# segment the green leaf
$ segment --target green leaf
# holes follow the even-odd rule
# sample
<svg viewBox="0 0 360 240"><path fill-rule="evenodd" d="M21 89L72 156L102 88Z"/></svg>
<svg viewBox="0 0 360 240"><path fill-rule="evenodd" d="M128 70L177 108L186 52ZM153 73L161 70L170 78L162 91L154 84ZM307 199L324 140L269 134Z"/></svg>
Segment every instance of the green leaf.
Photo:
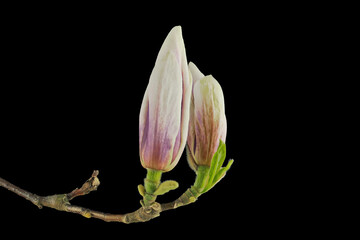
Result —
<svg viewBox="0 0 360 240"><path fill-rule="evenodd" d="M219 145L220 147L221 145L220 152L220 158L218 163L216 172L218 172L220 168L221 168L225 160L226 156L226 144L221 140L220 139ZM219 151L219 146L218 148Z"/></svg>
<svg viewBox="0 0 360 240"><path fill-rule="evenodd" d="M201 192L204 193L208 191L216 185L226 174L226 173L229 169L233 163L234 161L232 158L230 161L229 159L227 166L220 169L216 174L212 182L213 183L208 184L206 188Z"/></svg>
<svg viewBox="0 0 360 240"><path fill-rule="evenodd" d="M160 185L153 194L154 195L162 195L168 192L177 188L178 188L179 184L175 181L171 180L167 180L169 181L165 181L160 184Z"/></svg>
<svg viewBox="0 0 360 240"><path fill-rule="evenodd" d="M219 145L217 151L214 155L211 162L209 174L209 179L206 187L205 188L205 189L209 189L213 182L214 178L224 161L226 156L226 147L225 143L221 140L220 139Z"/></svg>
<svg viewBox="0 0 360 240"><path fill-rule="evenodd" d="M143 185L141 184L138 185L138 190L140 194L140 195L144 197L145 193L145 189Z"/></svg>
<svg viewBox="0 0 360 240"><path fill-rule="evenodd" d="M230 168L234 161L232 158L230 161L229 159L227 166L220 169L215 176L215 177L212 184L211 188L224 177L226 173Z"/></svg>

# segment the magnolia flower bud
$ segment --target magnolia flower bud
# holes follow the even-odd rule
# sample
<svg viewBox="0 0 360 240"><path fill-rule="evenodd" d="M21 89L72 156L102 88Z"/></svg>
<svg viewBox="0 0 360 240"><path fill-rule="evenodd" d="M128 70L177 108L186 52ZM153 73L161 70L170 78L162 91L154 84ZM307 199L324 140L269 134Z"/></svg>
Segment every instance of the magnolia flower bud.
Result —
<svg viewBox="0 0 360 240"><path fill-rule="evenodd" d="M157 170L165 172L174 168L178 162L186 144L188 132L190 102L192 86L192 81L188 69L186 54L180 25L172 29L166 38L158 54L142 103L139 119L139 141L140 159L143 167L149 169Z"/></svg>
<svg viewBox="0 0 360 240"><path fill-rule="evenodd" d="M187 143L188 151L188 161L191 168L195 171L197 170L198 166L206 166L210 167L212 159L218 148L220 140L225 141L227 128L227 124L225 115L224 96L220 85L212 75L204 76L194 64L190 62L189 69L193 79L193 90L190 107L190 113L189 134Z"/></svg>

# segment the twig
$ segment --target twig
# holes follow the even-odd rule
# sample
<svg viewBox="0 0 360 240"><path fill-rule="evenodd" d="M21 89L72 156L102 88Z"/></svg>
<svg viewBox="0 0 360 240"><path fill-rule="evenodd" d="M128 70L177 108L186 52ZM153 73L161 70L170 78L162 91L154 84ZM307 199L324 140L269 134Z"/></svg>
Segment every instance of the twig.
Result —
<svg viewBox="0 0 360 240"><path fill-rule="evenodd" d="M148 206L143 206L134 212L123 214L115 214L105 213L70 204L70 201L76 197L84 195L96 190L100 183L99 179L97 178L99 171L95 170L90 178L83 184L81 188L77 188L67 194L58 194L46 196L39 196L29 192L9 182L2 178L0 178L0 186L5 188L12 192L13 192L31 202L39 208L46 207L52 208L60 211L64 211L81 215L87 218L96 218L108 222L121 222L126 223L145 222L159 216L162 211L165 211L189 204L195 201L198 195L194 189L190 188L181 196L173 202L162 204L155 202Z"/></svg>
<svg viewBox="0 0 360 240"><path fill-rule="evenodd" d="M179 207L184 206L189 204L194 203L201 194L199 192L196 187L192 186L192 187L186 190L179 198L172 202L161 204L161 208L163 212L164 211L175 209Z"/></svg>
<svg viewBox="0 0 360 240"><path fill-rule="evenodd" d="M155 217L159 216L159 213L161 210L160 204L155 203L150 206L146 207L142 207L134 212L125 214L113 214L105 213L93 210L70 204L70 200L76 197L87 194L91 192L96 190L100 183L99 179L97 177L99 171L95 170L90 178L84 183L80 189L77 188L71 192L67 194L58 194L47 196L39 196L35 194L29 192L13 184L2 178L0 178L0 186L5 188L28 200L41 209L43 207L47 207L55 209L60 211L64 211L82 215L87 218L91 218L91 217L103 220L109 222L111 221L116 222L130 223L147 221Z"/></svg>
<svg viewBox="0 0 360 240"><path fill-rule="evenodd" d="M80 196L85 195L93 191L97 190L97 188L100 184L100 182L98 178L97 177L99 173L99 171L98 170L94 170L94 171L90 179L89 179L84 183L80 189L77 188L72 191L71 193L67 194L69 201L76 197Z"/></svg>
<svg viewBox="0 0 360 240"><path fill-rule="evenodd" d="M35 194L33 194L14 185L11 183L0 177L0 186L1 186L9 190L26 199L30 201L41 209L43 205L39 204L39 196Z"/></svg>

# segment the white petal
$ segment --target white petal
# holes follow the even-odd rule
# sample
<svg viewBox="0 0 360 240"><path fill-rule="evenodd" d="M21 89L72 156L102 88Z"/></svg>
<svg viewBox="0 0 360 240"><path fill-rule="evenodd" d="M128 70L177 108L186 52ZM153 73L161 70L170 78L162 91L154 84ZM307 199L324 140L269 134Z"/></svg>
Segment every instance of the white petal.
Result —
<svg viewBox="0 0 360 240"><path fill-rule="evenodd" d="M185 53L185 48L182 36L182 31L181 26L177 26L171 29L171 30L164 41L158 54L156 61L157 62L162 59L165 58L169 51L171 51L174 53L180 64L182 55L186 54Z"/></svg>
<svg viewBox="0 0 360 240"><path fill-rule="evenodd" d="M189 70L191 73L193 80L193 84L194 84L198 81L204 77L206 76L202 73L200 71L197 67L193 62L190 62L189 65Z"/></svg>

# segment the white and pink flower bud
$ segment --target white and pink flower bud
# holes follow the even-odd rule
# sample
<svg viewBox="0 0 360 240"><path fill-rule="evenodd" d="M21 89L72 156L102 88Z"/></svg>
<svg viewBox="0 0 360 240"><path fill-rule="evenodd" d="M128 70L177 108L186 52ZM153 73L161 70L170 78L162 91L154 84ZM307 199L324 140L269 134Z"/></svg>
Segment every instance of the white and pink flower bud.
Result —
<svg viewBox="0 0 360 240"><path fill-rule="evenodd" d="M184 43L183 41L181 27L177 26L172 29L166 38L158 54L143 100L140 112L139 121L139 141L140 159L143 167L148 169L159 170L164 172L169 171L175 167L179 160L184 149L187 140L189 120L189 113L192 85L191 77L189 73Z"/></svg>
<svg viewBox="0 0 360 240"><path fill-rule="evenodd" d="M227 129L227 123L225 113L224 98L221 86L212 75L204 76L194 64L190 62L189 68L193 81L193 90L190 107L190 113L189 132L187 144L188 150L188 161L191 168L196 171L198 166L206 166L210 167L212 159L218 148L221 139L225 144Z"/></svg>

